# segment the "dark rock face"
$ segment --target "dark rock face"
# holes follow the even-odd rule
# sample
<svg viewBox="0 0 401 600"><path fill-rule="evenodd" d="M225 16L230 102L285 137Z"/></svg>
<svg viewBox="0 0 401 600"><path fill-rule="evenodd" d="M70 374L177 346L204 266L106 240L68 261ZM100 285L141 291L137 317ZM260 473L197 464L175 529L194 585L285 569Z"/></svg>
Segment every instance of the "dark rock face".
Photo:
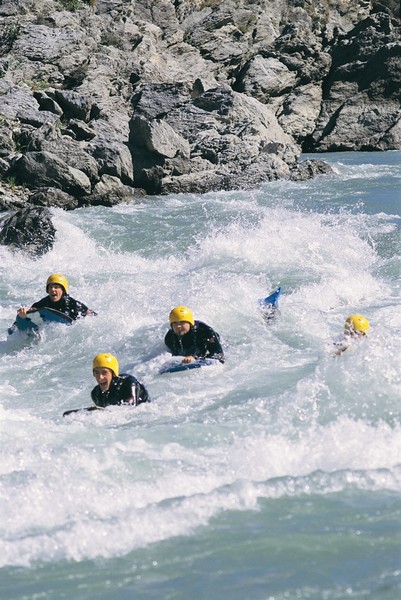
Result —
<svg viewBox="0 0 401 600"><path fill-rule="evenodd" d="M291 175L291 179L294 181L305 181L320 175L333 173L333 170L331 166L323 161L319 160L306 160L300 162L292 172Z"/></svg>
<svg viewBox="0 0 401 600"><path fill-rule="evenodd" d="M78 208L79 202L77 198L67 193L60 189L54 188L36 188L29 196L30 205L46 207L57 207L66 210L72 210Z"/></svg>
<svg viewBox="0 0 401 600"><path fill-rule="evenodd" d="M29 207L18 211L16 213L0 222L0 243L8 246L14 250L20 250L26 253L32 257L38 257L46 253L53 247L56 231L52 223L50 211L46 208L33 208Z"/></svg>
<svg viewBox="0 0 401 600"><path fill-rule="evenodd" d="M401 87L401 49L400 28L395 28L387 14L380 13L372 15L340 39L332 51L332 65L325 83L320 113L313 133L305 142L305 150L330 151L359 150L364 151L396 149L400 147L401 116L400 109Z"/></svg>
<svg viewBox="0 0 401 600"><path fill-rule="evenodd" d="M326 171L321 162L298 165L301 152L344 150L384 150L401 148L400 74L401 26L378 2L372 11L370 0L322 0L318 3L287 0L212 0L96 0L81 0L72 6L52 0L2 0L0 10L0 210L10 210L26 203L70 209L95 204L110 206L142 194L159 194L253 187L266 180L307 178ZM21 185L17 195L7 181Z"/></svg>

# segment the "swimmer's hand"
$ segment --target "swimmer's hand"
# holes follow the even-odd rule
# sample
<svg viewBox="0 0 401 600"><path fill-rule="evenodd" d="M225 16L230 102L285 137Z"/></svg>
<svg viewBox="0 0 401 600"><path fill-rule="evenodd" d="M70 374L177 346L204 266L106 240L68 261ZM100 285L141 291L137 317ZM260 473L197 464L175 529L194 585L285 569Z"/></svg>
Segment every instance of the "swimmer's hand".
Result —
<svg viewBox="0 0 401 600"><path fill-rule="evenodd" d="M27 318L27 314L33 312L34 312L38 309L34 308L29 308L28 310L25 306L21 306L17 311L17 315L21 318L23 319Z"/></svg>
<svg viewBox="0 0 401 600"><path fill-rule="evenodd" d="M196 360L195 357L190 355L183 358L182 363L183 364L188 364L195 361Z"/></svg>

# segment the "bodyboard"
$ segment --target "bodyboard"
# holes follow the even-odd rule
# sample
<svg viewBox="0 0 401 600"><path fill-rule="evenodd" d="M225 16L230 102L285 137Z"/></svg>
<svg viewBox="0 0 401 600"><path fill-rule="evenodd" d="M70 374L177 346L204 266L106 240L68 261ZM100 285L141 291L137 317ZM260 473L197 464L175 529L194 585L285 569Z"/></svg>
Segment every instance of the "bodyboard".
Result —
<svg viewBox="0 0 401 600"><path fill-rule="evenodd" d="M200 368L204 366L208 366L216 363L217 361L213 359L199 359L195 361L190 363L179 363L175 362L173 363L169 363L162 367L159 372L160 374L177 372L190 370L193 369Z"/></svg>
<svg viewBox="0 0 401 600"><path fill-rule="evenodd" d="M278 305L278 301L281 295L281 288L280 286L277 290L270 295L265 298L259 300L258 303L261 308L270 306L273 307L277 307Z"/></svg>
<svg viewBox="0 0 401 600"><path fill-rule="evenodd" d="M281 295L281 286L277 290L265 298L259 299L258 304L260 310L261 310L264 320L267 322L274 319L279 311L278 305L278 301Z"/></svg>
<svg viewBox="0 0 401 600"><path fill-rule="evenodd" d="M8 333L10 336L16 332L23 332L28 338L35 337L35 338L39 336L39 326L29 317L23 318L17 315L15 322L8 329ZM44 323L52 322L67 324L71 324L74 320L70 317L52 308L44 308L29 314L35 316L39 314ZM37 317L35 321L38 321Z"/></svg>
<svg viewBox="0 0 401 600"><path fill-rule="evenodd" d="M54 322L59 323L70 324L74 321L71 317L54 309L50 308L45 308L37 310L44 322Z"/></svg>
<svg viewBox="0 0 401 600"><path fill-rule="evenodd" d="M87 407L75 409L71 409L64 412L62 416L65 417L70 415L71 414L86 412L91 412L97 410L103 410L103 408L102 407L94 406L89 406L91 407Z"/></svg>
<svg viewBox="0 0 401 600"><path fill-rule="evenodd" d="M33 322L30 318L22 318L19 316L17 316L15 321L12 326L8 328L8 334L11 335L15 332L19 331L24 333L29 337L37 337L39 334L39 329L38 325Z"/></svg>

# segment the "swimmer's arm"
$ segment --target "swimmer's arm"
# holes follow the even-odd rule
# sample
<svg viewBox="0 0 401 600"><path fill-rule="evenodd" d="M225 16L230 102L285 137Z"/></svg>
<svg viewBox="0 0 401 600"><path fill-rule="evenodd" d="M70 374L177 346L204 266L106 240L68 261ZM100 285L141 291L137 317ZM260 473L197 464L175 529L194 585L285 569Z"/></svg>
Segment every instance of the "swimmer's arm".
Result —
<svg viewBox="0 0 401 600"><path fill-rule="evenodd" d="M25 319L29 313L35 312L39 309L32 307L28 308L28 310L25 306L21 306L17 311L17 314L20 318Z"/></svg>

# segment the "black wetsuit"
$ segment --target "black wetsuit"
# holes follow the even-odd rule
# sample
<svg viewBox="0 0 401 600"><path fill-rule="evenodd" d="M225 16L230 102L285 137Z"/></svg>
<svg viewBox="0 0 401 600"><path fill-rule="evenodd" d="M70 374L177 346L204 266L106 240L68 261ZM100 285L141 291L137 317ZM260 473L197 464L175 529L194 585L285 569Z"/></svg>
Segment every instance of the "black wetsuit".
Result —
<svg viewBox="0 0 401 600"><path fill-rule="evenodd" d="M167 332L164 341L173 356L193 356L196 358L211 358L216 359L223 363L225 359L223 350L220 341L219 334L206 324L200 321L195 320L195 325L190 328L189 332L181 336L176 335L172 329Z"/></svg>
<svg viewBox="0 0 401 600"><path fill-rule="evenodd" d="M32 308L39 309L50 308L66 315L75 320L81 317L85 317L90 309L87 306L80 302L76 300L67 294L64 294L60 300L56 302L52 301L49 296L47 296L36 302L32 306Z"/></svg>
<svg viewBox="0 0 401 600"><path fill-rule="evenodd" d="M113 377L108 391L102 393L100 386L98 385L91 391L91 397L94 403L100 407L105 407L109 405L118 405L125 404L127 400L133 399L132 404L136 406L141 403L150 402L150 397L144 385L133 376L129 374L122 374L117 377Z"/></svg>

